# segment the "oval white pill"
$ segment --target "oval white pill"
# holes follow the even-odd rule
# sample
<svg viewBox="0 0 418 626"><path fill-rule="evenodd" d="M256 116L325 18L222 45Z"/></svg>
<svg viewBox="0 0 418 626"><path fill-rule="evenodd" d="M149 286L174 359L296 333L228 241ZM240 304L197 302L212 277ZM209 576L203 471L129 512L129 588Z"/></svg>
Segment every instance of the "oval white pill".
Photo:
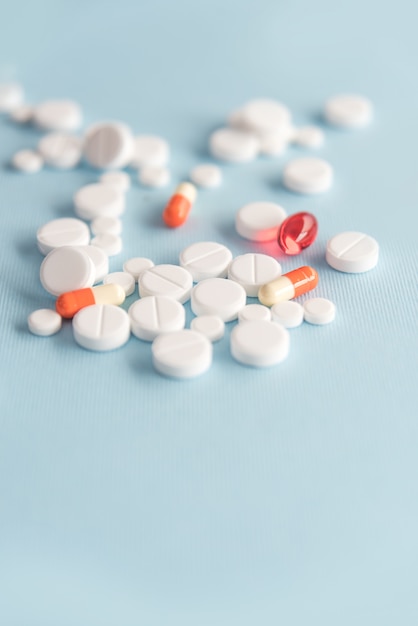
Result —
<svg viewBox="0 0 418 626"><path fill-rule="evenodd" d="M211 154L216 158L221 160L240 163L251 161L256 158L259 152L260 146L258 138L253 134L242 130L238 130L230 128L222 128L211 134L209 142Z"/></svg>
<svg viewBox="0 0 418 626"><path fill-rule="evenodd" d="M38 145L38 149L46 164L52 167L63 169L70 169L74 167L80 162L82 153L82 142L80 137L63 133L50 133L42 138Z"/></svg>
<svg viewBox="0 0 418 626"><path fill-rule="evenodd" d="M326 262L334 269L342 272L351 273L359 273L368 271L374 268L378 264L379 249L378 242L373 238L363 233L350 231L338 234L333 237L327 242L326 255Z"/></svg>
<svg viewBox="0 0 418 626"><path fill-rule="evenodd" d="M239 312L238 317L239 322L260 320L267 321L271 321L271 312L269 308L263 305L259 304L248 304Z"/></svg>
<svg viewBox="0 0 418 626"><path fill-rule="evenodd" d="M54 101L45 101L35 107L33 114L33 122L39 127L46 130L59 131L71 131L76 130L82 125L82 112L80 107L76 102L69 100L56 100Z"/></svg>
<svg viewBox="0 0 418 626"><path fill-rule="evenodd" d="M252 241L261 242L272 241L277 239L278 231L281 224L287 216L286 212L280 205L269 202L254 202L243 206L238 211L236 215L235 222L237 232L244 238Z"/></svg>
<svg viewBox="0 0 418 626"><path fill-rule="evenodd" d="M12 110L10 114L11 119L16 123L25 124L31 121L33 116L33 112L34 110L32 106L27 104L21 104Z"/></svg>
<svg viewBox="0 0 418 626"><path fill-rule="evenodd" d="M285 167L283 173L283 183L285 187L294 192L306 194L315 194L325 192L331 187L333 179L333 170L330 164L322 159L310 157L306 158L295 159L289 162Z"/></svg>
<svg viewBox="0 0 418 626"><path fill-rule="evenodd" d="M125 195L112 186L100 183L95 183L81 187L73 197L75 213L81 218L87 220L92 220L97 217L101 216L112 217L117 217L123 213L125 209Z"/></svg>
<svg viewBox="0 0 418 626"><path fill-rule="evenodd" d="M296 144L302 147L311 148L317 148L323 145L324 141L324 135L323 130L319 128L314 126L304 126L296 129L292 141Z"/></svg>
<svg viewBox="0 0 418 626"><path fill-rule="evenodd" d="M109 233L115 235L120 235L122 231L122 224L121 220L115 217L109 217L103 216L101 217L97 217L93 219L90 225L93 234L97 235L105 233Z"/></svg>
<svg viewBox="0 0 418 626"><path fill-rule="evenodd" d="M232 330L230 340L230 347L232 356L241 363L252 366L259 367L264 367L274 365L284 360L288 356L290 340L288 331L280 325L273 322L265 321L247 321L239 324Z"/></svg>
<svg viewBox="0 0 418 626"><path fill-rule="evenodd" d="M146 166L140 170L139 175L139 182L144 186L156 188L163 187L167 185L170 181L170 171L166 168L162 167Z"/></svg>
<svg viewBox="0 0 418 626"><path fill-rule="evenodd" d="M116 256L122 251L123 247L122 239L118 236L110 233L103 233L94 237L91 241L91 245L96 246L102 249L109 256Z"/></svg>
<svg viewBox="0 0 418 626"><path fill-rule="evenodd" d="M192 310L195 315L218 315L224 322L228 322L237 319L239 311L246 305L246 293L242 286L235 282L230 280L219 278L210 278L200 282L193 288L191 296L191 306Z"/></svg>
<svg viewBox="0 0 418 626"><path fill-rule="evenodd" d="M41 336L50 336L56 333L61 329L62 323L62 318L56 311L49 309L40 309L32 312L28 317L28 327L31 333Z"/></svg>
<svg viewBox="0 0 418 626"><path fill-rule="evenodd" d="M139 277L142 272L154 266L154 263L150 259L141 257L135 257L127 260L123 265L123 271L131 274L134 278L137 283L139 278Z"/></svg>
<svg viewBox="0 0 418 626"><path fill-rule="evenodd" d="M94 284L101 282L105 276L109 273L109 260L108 256L104 250L96 246L90 245L86 246L82 246L81 248L90 258L95 268L95 273Z"/></svg>
<svg viewBox="0 0 418 626"><path fill-rule="evenodd" d="M304 318L308 323L318 325L324 325L330 323L335 319L336 309L334 303L327 299L317 297L319 298L313 298L305 301L303 305L304 313Z"/></svg>
<svg viewBox="0 0 418 626"><path fill-rule="evenodd" d="M126 296L130 296L134 292L135 288L135 281L132 275L128 273L124 272L113 272L104 277L103 282L105 284L117 284L121 286L124 290Z"/></svg>
<svg viewBox="0 0 418 626"><path fill-rule="evenodd" d="M34 173L38 172L43 168L44 162L42 156L33 150L25 149L26 150L21 150L14 154L12 160L12 164L14 168L22 172L27 173Z"/></svg>
<svg viewBox="0 0 418 626"><path fill-rule="evenodd" d="M107 184L113 186L122 193L126 193L130 189L131 185L131 181L130 177L126 172L118 171L105 172L105 173L101 175L99 181L103 184Z"/></svg>
<svg viewBox="0 0 418 626"><path fill-rule="evenodd" d="M81 346L89 350L98 351L106 351L118 348L125 344L129 340L130 334L130 323L128 314L121 308L117 306L108 304L95 304L82 309L73 317L73 332L75 341Z"/></svg>
<svg viewBox="0 0 418 626"><path fill-rule="evenodd" d="M183 303L189 300L193 284L193 280L191 274L185 269L175 265L164 264L154 266L140 274L138 281L140 298L153 295L161 295L170 297Z"/></svg>
<svg viewBox="0 0 418 626"><path fill-rule="evenodd" d="M202 164L193 168L190 173L190 179L194 184L204 188L212 188L217 187L221 184L222 180L222 174L221 170L218 166L210 164Z"/></svg>
<svg viewBox="0 0 418 626"><path fill-rule="evenodd" d="M189 378L197 376L205 372L210 368L212 361L212 343L202 334L192 330L185 329L179 331L163 334L156 338L152 345L153 364L156 370L162 374L170 377L179 378Z"/></svg>
<svg viewBox="0 0 418 626"><path fill-rule="evenodd" d="M40 278L42 286L50 293L55 296L70 291L91 287L94 283L96 273L94 265L87 253L81 248L65 246L53 250L46 256L41 265L40 270Z"/></svg>
<svg viewBox="0 0 418 626"><path fill-rule="evenodd" d="M219 277L223 278L227 276L228 267L232 259L232 253L228 248L221 244L214 242L199 242L186 247L180 254L179 261L181 266L185 268L191 273L194 282L214 277Z"/></svg>
<svg viewBox="0 0 418 626"><path fill-rule="evenodd" d="M280 102L270 99L258 99L248 102L240 111L240 123L249 129L258 132L273 131L290 125L291 121L291 114L288 108Z"/></svg>
<svg viewBox="0 0 418 626"><path fill-rule="evenodd" d="M185 310L183 305L174 299L163 296L148 296L138 300L131 305L128 311L131 323L131 329L133 334L140 339L147 341L153 341L160 333L173 332L183 329L185 325Z"/></svg>
<svg viewBox="0 0 418 626"><path fill-rule="evenodd" d="M196 317L191 321L190 328L193 330L201 333L209 339L212 343L220 340L224 336L225 328L225 324L223 320L219 317L214 315L205 315Z"/></svg>
<svg viewBox="0 0 418 626"><path fill-rule="evenodd" d="M80 220L75 218L60 218L49 222L40 227L37 232L37 243L40 251L44 256L54 249L63 246L84 246L89 244L90 240L90 234L88 226Z"/></svg>
<svg viewBox="0 0 418 626"><path fill-rule="evenodd" d="M293 328L302 324L304 316L304 311L302 305L293 301L283 301L275 303L271 309L272 320L280 324L286 328Z"/></svg>
<svg viewBox="0 0 418 626"><path fill-rule="evenodd" d="M134 143L133 137L130 129L127 125L120 122L103 122L92 126L85 132L84 151L84 156L88 163L92 166L99 169L117 169L125 167L131 161L133 153Z"/></svg>
<svg viewBox="0 0 418 626"><path fill-rule="evenodd" d="M247 295L251 297L256 297L261 286L274 280L281 275L281 265L272 257L267 255L254 253L237 256L231 263L228 270L228 278L240 284L245 290Z"/></svg>
<svg viewBox="0 0 418 626"><path fill-rule="evenodd" d="M140 169L144 167L162 168L167 165L170 157L170 149L168 143L162 138L155 136L142 135L134 138L133 158L131 164L132 167Z"/></svg>
<svg viewBox="0 0 418 626"><path fill-rule="evenodd" d="M356 95L338 95L328 100L325 105L324 114L325 118L330 124L345 128L357 128L365 126L370 123L373 115L373 106L370 100L362 96Z"/></svg>

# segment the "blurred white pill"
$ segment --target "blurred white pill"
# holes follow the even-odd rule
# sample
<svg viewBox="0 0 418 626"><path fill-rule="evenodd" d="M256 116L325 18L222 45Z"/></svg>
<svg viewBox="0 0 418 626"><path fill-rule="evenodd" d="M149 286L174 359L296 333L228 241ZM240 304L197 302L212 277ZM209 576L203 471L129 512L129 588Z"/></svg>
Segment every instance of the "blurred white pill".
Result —
<svg viewBox="0 0 418 626"><path fill-rule="evenodd" d="M272 319L286 328L293 328L301 325L303 321L304 313L302 305L293 301L283 301L281 302L276 302L271 309Z"/></svg>
<svg viewBox="0 0 418 626"><path fill-rule="evenodd" d="M46 223L39 228L37 232L37 243L40 251L44 256L54 249L63 246L85 246L89 244L90 240L90 232L88 226L81 220L74 218L60 218Z"/></svg>
<svg viewBox="0 0 418 626"><path fill-rule="evenodd" d="M352 273L359 273L368 271L374 268L378 264L379 248L377 241L373 238L363 233L348 231L336 235L327 242L326 255L326 261L332 268L341 272Z"/></svg>
<svg viewBox="0 0 418 626"><path fill-rule="evenodd" d="M119 192L126 193L130 189L131 185L131 181L130 177L126 172L118 171L110 171L102 174L99 179L100 183L104 184L108 184L115 187Z"/></svg>
<svg viewBox="0 0 418 626"><path fill-rule="evenodd" d="M280 205L270 202L254 202L245 205L238 210L235 219L236 231L244 238L252 241L261 242L271 241L277 239L278 231L281 224L287 216L286 212Z"/></svg>
<svg viewBox="0 0 418 626"><path fill-rule="evenodd" d="M23 88L20 84L16 83L0 83L0 113L9 113L22 104L24 99L24 93Z"/></svg>
<svg viewBox="0 0 418 626"><path fill-rule="evenodd" d="M138 282L139 293L141 298L153 295L161 295L175 299L182 303L189 301L193 283L192 276L189 271L176 265L166 264L160 264L152 267L142 272L139 277Z"/></svg>
<svg viewBox="0 0 418 626"><path fill-rule="evenodd" d="M305 301L303 305L304 313L304 318L308 323L318 325L324 325L330 323L335 319L336 309L334 303L327 299L318 297L319 298L313 298Z"/></svg>
<svg viewBox="0 0 418 626"><path fill-rule="evenodd" d="M10 113L10 118L15 122L20 124L24 124L28 123L32 120L33 116L33 112L34 110L33 106L26 104L22 104L14 108Z"/></svg>
<svg viewBox="0 0 418 626"><path fill-rule="evenodd" d="M91 240L91 244L100 248L106 252L109 257L118 255L123 249L123 244L122 240L119 236L108 233L103 233L96 236Z"/></svg>
<svg viewBox="0 0 418 626"><path fill-rule="evenodd" d="M283 183L285 187L294 192L305 194L314 194L326 192L331 186L333 181L333 170L330 164L326 160L310 157L291 160L285 167L283 173Z"/></svg>
<svg viewBox="0 0 418 626"><path fill-rule="evenodd" d="M267 321L271 321L271 312L269 308L263 305L259 304L249 304L244 307L239 311L238 318L239 322L260 320Z"/></svg>
<svg viewBox="0 0 418 626"><path fill-rule="evenodd" d="M76 102L69 100L52 100L50 101L45 101L34 107L33 116L33 120L36 125L44 130L59 131L73 131L80 128L82 124L82 112L80 107Z"/></svg>
<svg viewBox="0 0 418 626"><path fill-rule="evenodd" d="M132 158L134 142L132 133L130 129L126 124L119 122L103 122L94 125L88 128L85 134L84 147L84 156L87 162L92 166L99 169L117 169L122 168L129 164Z"/></svg>
<svg viewBox="0 0 418 626"><path fill-rule="evenodd" d="M14 154L12 158L12 164L14 168L22 172L27 173L36 173L40 171L43 167L44 161L41 155L35 151L28 149L24 149L26 150L21 150Z"/></svg>
<svg viewBox="0 0 418 626"><path fill-rule="evenodd" d="M257 157L260 147L260 143L257 137L252 133L240 130L229 128L221 128L210 135L209 143L211 154L216 158L225 161L236 162L238 163L251 161Z"/></svg>
<svg viewBox="0 0 418 626"><path fill-rule="evenodd" d="M131 323L131 329L133 334L140 339L147 341L153 341L159 334L177 331L184 328L186 316L184 306L178 301L168 297L162 296L149 296L138 300L131 305L128 311Z"/></svg>
<svg viewBox="0 0 418 626"><path fill-rule="evenodd" d="M95 351L106 351L118 348L125 344L130 339L130 323L128 315L125 310L117 306L109 304L95 304L82 309L73 317L73 332L75 341L81 346L87 349Z"/></svg>
<svg viewBox="0 0 418 626"><path fill-rule="evenodd" d="M82 153L82 142L81 138L70 134L56 132L48 134L41 139L38 145L38 151L42 156L46 164L52 167L62 169L70 169L74 167L80 162Z"/></svg>
<svg viewBox="0 0 418 626"><path fill-rule="evenodd" d="M133 151L131 166L138 169L145 167L149 167L162 168L166 166L169 161L170 155L170 149L168 143L163 139L157 136L145 135L141 135L134 138Z"/></svg>
<svg viewBox="0 0 418 626"><path fill-rule="evenodd" d="M369 124L373 115L373 106L370 100L360 95L344 95L336 96L328 100L325 105L324 112L325 118L330 124L344 128L351 129L363 127Z"/></svg>
<svg viewBox="0 0 418 626"><path fill-rule="evenodd" d="M211 341L212 343L220 340L224 336L225 330L225 324L223 320L218 316L214 315L204 315L195 317L191 322L190 329L201 333Z"/></svg>
<svg viewBox="0 0 418 626"><path fill-rule="evenodd" d="M40 281L45 290L54 296L58 296L66 292L90 287L94 284L96 273L94 265L88 254L80 247L65 246L53 250L46 256L41 265L40 270Z"/></svg>
<svg viewBox="0 0 418 626"><path fill-rule="evenodd" d="M130 296L134 292L135 288L135 281L132 275L128 273L123 271L121 272L113 272L109 274L103 278L103 284L117 284L121 286L124 290L126 296Z"/></svg>
<svg viewBox="0 0 418 626"><path fill-rule="evenodd" d="M190 179L194 184L203 188L212 188L217 187L221 184L222 180L222 174L221 170L218 166L211 164L202 164L193 168L190 173Z"/></svg>
<svg viewBox="0 0 418 626"><path fill-rule="evenodd" d="M162 334L155 339L152 346L153 365L158 372L166 376L177 378L189 378L197 376L204 373L210 368L212 361L212 354L213 350L211 342L201 333L188 329L184 329L178 331Z"/></svg>
<svg viewBox="0 0 418 626"><path fill-rule="evenodd" d="M120 235L122 231L122 224L121 220L116 217L101 216L93 219L90 225L93 234L96 235L107 233L115 235Z"/></svg>
<svg viewBox="0 0 418 626"><path fill-rule="evenodd" d="M125 195L112 186L99 183L96 183L84 186L77 191L73 199L75 213L81 218L87 220L92 220L97 217L117 217L123 213L125 209Z"/></svg>
<svg viewBox="0 0 418 626"><path fill-rule="evenodd" d="M104 250L96 246L90 245L85 246L80 247L90 258L95 268L95 273L94 284L101 282L105 276L109 273L109 260L108 256Z"/></svg>
<svg viewBox="0 0 418 626"><path fill-rule="evenodd" d="M134 278L137 283L139 278L139 277L143 271L147 270L154 266L154 263L150 259L142 257L135 257L127 260L123 265L123 271L131 274Z"/></svg>
<svg viewBox="0 0 418 626"><path fill-rule="evenodd" d="M248 129L258 132L273 131L283 128L291 124L291 115L290 111L286 106L279 102L271 99L256 99L249 102L242 107L240 111L241 124Z"/></svg>
<svg viewBox="0 0 418 626"><path fill-rule="evenodd" d="M322 146L324 142L324 132L319 127L313 126L304 126L296 129L293 138L293 143L294 143L302 147L311 148L317 148Z"/></svg>
<svg viewBox="0 0 418 626"><path fill-rule="evenodd" d="M156 188L165 187L170 181L171 176L170 172L167 168L163 167L145 166L139 172L138 178L141 185L148 187Z"/></svg>
<svg viewBox="0 0 418 626"><path fill-rule="evenodd" d="M62 318L57 312L51 309L39 309L32 312L28 317L27 321L30 332L39 336L50 336L56 333L61 329L62 323Z"/></svg>

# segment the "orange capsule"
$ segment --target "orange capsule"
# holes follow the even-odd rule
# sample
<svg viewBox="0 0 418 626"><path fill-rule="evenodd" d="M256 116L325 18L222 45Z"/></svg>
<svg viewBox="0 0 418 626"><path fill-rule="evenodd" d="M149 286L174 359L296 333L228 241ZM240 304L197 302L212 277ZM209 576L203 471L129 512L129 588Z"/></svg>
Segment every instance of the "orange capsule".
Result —
<svg viewBox="0 0 418 626"><path fill-rule="evenodd" d="M103 285L67 292L60 295L56 301L56 311L64 318L70 319L80 310L85 307L96 304L110 304L119 305L123 303L125 299L125 290L118 284L111 283Z"/></svg>
<svg viewBox="0 0 418 626"><path fill-rule="evenodd" d="M303 266L279 277L273 281L261 286L258 293L258 298L263 305L271 306L278 302L292 299L312 290L317 286L319 278L315 269L309 266Z"/></svg>
<svg viewBox="0 0 418 626"><path fill-rule="evenodd" d="M180 184L175 191L174 195L170 199L163 212L162 216L165 223L168 227L175 228L181 226L186 221L192 206L196 199L197 193L195 186L190 183L185 182Z"/></svg>

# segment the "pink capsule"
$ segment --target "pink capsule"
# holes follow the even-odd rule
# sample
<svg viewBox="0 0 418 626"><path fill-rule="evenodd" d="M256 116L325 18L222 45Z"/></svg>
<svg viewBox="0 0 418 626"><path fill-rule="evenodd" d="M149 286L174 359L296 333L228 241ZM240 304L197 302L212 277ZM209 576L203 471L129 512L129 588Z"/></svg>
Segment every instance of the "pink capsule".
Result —
<svg viewBox="0 0 418 626"><path fill-rule="evenodd" d="M318 228L318 224L314 215L306 212L301 212L290 216L283 221L278 232L278 242L279 246L284 253L288 255L294 255L298 254L305 248L309 247L316 239Z"/></svg>

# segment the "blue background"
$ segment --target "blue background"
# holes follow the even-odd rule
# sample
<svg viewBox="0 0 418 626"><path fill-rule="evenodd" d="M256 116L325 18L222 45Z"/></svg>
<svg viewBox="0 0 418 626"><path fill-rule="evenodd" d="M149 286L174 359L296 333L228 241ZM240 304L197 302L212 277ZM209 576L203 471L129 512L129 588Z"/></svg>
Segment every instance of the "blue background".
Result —
<svg viewBox="0 0 418 626"><path fill-rule="evenodd" d="M418 577L417 244L417 10L414 2L276 0L112 2L25 1L1 5L0 78L21 80L30 102L70 96L82 104L86 124L103 119L119 119L131 125L135 133L155 133L167 138L172 148L172 184L185 178L193 165L207 159L208 134L223 123L229 112L253 97L275 97L290 106L297 124L317 121L325 98L344 91L370 96L376 107L375 122L366 130L348 133L326 128L326 143L318 153L332 163L336 173L334 189L320 197L297 197L279 185L284 162L304 151L292 147L282 159L261 159L244 166L223 166L224 184L218 191L202 191L186 226L174 232L163 228L159 217L170 190L147 191L134 182L124 220L124 252L111 260L114 271L130 256L150 256L156 263L177 261L180 250L192 242L212 239L228 245L235 255L255 249L277 255L275 246L253 246L234 233L234 214L242 204L256 200L278 201L289 212L314 211L321 227L317 242L297 259L280 259L285 271L309 262L321 273L318 295L331 298L339 309L336 322L326 327L303 326L292 331L290 357L277 367L259 371L241 366L230 358L228 336L215 346L212 370L198 379L181 383L158 376L151 366L151 346L132 337L125 348L106 354L85 352L74 343L70 323L52 339L30 336L25 321L32 309L54 305L38 281L41 258L35 243L36 228L53 218L72 215L72 195L82 185L96 180L98 174L86 168L27 176L13 172L7 165L16 149L36 146L41 133L0 119L1 303L0 452L0 623L9 626L114 626L340 625L416 625L418 621ZM359 230L376 237L382 249L378 267L365 275L344 275L330 269L323 260L327 238L344 230Z"/></svg>

